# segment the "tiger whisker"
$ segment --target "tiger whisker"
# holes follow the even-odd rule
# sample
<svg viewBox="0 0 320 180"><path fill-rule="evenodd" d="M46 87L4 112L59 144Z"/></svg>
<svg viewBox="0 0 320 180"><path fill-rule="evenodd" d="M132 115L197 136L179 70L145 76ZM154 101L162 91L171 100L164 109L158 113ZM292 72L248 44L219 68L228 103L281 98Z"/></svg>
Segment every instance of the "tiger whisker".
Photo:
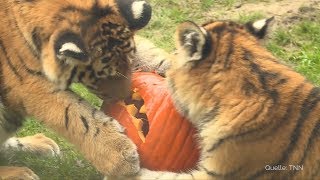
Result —
<svg viewBox="0 0 320 180"><path fill-rule="evenodd" d="M116 72L117 74L129 80L129 78L121 73L117 71Z"/></svg>

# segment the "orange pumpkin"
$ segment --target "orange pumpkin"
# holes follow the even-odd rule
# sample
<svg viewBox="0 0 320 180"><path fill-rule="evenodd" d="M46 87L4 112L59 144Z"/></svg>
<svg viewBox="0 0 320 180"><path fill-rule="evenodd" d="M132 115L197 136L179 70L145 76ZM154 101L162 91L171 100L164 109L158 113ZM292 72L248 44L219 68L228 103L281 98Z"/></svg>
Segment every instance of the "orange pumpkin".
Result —
<svg viewBox="0 0 320 180"><path fill-rule="evenodd" d="M132 79L132 89L139 94L144 102L144 106L141 110L145 108L147 121L149 127L143 127L144 132L147 128L147 134L144 140L142 133L136 128L142 124L134 126L135 119L128 111L124 104L116 104L111 106L103 105L102 110L116 119L126 128L126 132L129 138L137 145L139 154L140 154L141 166L153 170L184 171L194 169L199 159L199 151L195 137L196 131L189 122L178 113L173 104L167 88L166 87L164 78L154 73L146 72L138 72L133 74Z"/></svg>

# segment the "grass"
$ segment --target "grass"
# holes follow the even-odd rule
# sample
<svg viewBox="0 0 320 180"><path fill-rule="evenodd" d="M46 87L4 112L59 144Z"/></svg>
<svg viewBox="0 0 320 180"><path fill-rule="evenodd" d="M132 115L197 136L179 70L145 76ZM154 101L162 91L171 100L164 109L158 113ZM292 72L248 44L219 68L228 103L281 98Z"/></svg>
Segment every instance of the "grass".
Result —
<svg viewBox="0 0 320 180"><path fill-rule="evenodd" d="M43 179L101 179L102 177L74 148L62 138L33 119L28 119L24 124L23 128L16 134L20 136L32 135L41 132L56 141L60 145L63 155L55 158L41 157L24 153L18 153L14 155L6 156L0 156L0 165L9 165L28 166L38 174ZM311 81L320 86L320 12L314 21L303 20L291 27L279 28L271 33L271 38L266 44L268 49L281 59L293 65L295 69L305 75ZM171 52L174 48L173 37L177 24L186 20L192 20L198 23L202 23L209 19L206 15L215 6L221 6L227 9L240 1L230 0L226 1L210 0L195 1L191 0L182 1L176 0L150 0L153 7L153 16L149 25L143 30L139 34L146 37L152 41L159 47ZM74 84L71 89L90 102L93 106L98 107L101 105L101 100L86 90L82 85ZM240 14L237 21L244 22L261 18L265 16L259 12L248 14ZM242 1L245 2L257 2L254 0Z"/></svg>
<svg viewBox="0 0 320 180"><path fill-rule="evenodd" d="M284 29L279 29L274 33L273 38L267 45L268 49L274 53L275 55L289 63L293 64L296 70L301 73L305 75L309 80L313 82L317 85L320 85L320 24L320 18L315 21L303 21L292 27L289 31Z"/></svg>

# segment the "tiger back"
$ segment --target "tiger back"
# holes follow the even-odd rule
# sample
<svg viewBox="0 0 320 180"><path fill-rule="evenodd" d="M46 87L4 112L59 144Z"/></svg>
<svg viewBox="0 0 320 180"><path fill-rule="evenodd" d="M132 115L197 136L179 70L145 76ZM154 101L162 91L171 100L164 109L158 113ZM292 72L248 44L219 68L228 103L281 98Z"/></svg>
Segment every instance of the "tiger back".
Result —
<svg viewBox="0 0 320 180"><path fill-rule="evenodd" d="M137 179L290 179L320 179L320 89L308 81L301 75L279 61L259 43L258 39L263 37L270 19L262 20L242 25L229 21L213 21L200 26L192 22L184 22L177 28L176 39L178 53L171 61L171 66L166 74L167 82L173 99L178 110L190 120L200 130L198 135L202 151L198 169L187 173L157 172L143 169Z"/></svg>

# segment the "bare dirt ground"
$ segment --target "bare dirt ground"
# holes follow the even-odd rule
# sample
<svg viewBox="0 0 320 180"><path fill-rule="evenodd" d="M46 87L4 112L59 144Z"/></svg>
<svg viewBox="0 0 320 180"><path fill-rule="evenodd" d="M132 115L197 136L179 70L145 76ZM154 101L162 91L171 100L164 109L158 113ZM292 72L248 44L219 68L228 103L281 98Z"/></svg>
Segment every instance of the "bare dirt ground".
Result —
<svg viewBox="0 0 320 180"><path fill-rule="evenodd" d="M320 0L270 0L265 2L255 2L249 3L244 1L236 3L234 6L224 9L219 7L215 7L208 15L209 16L218 18L223 19L227 18L236 19L239 15L244 14L256 13L260 13L268 17L275 16L275 25L273 25L274 28L279 25L283 26L290 25L303 19L307 19L312 21L319 14L320 10Z"/></svg>

